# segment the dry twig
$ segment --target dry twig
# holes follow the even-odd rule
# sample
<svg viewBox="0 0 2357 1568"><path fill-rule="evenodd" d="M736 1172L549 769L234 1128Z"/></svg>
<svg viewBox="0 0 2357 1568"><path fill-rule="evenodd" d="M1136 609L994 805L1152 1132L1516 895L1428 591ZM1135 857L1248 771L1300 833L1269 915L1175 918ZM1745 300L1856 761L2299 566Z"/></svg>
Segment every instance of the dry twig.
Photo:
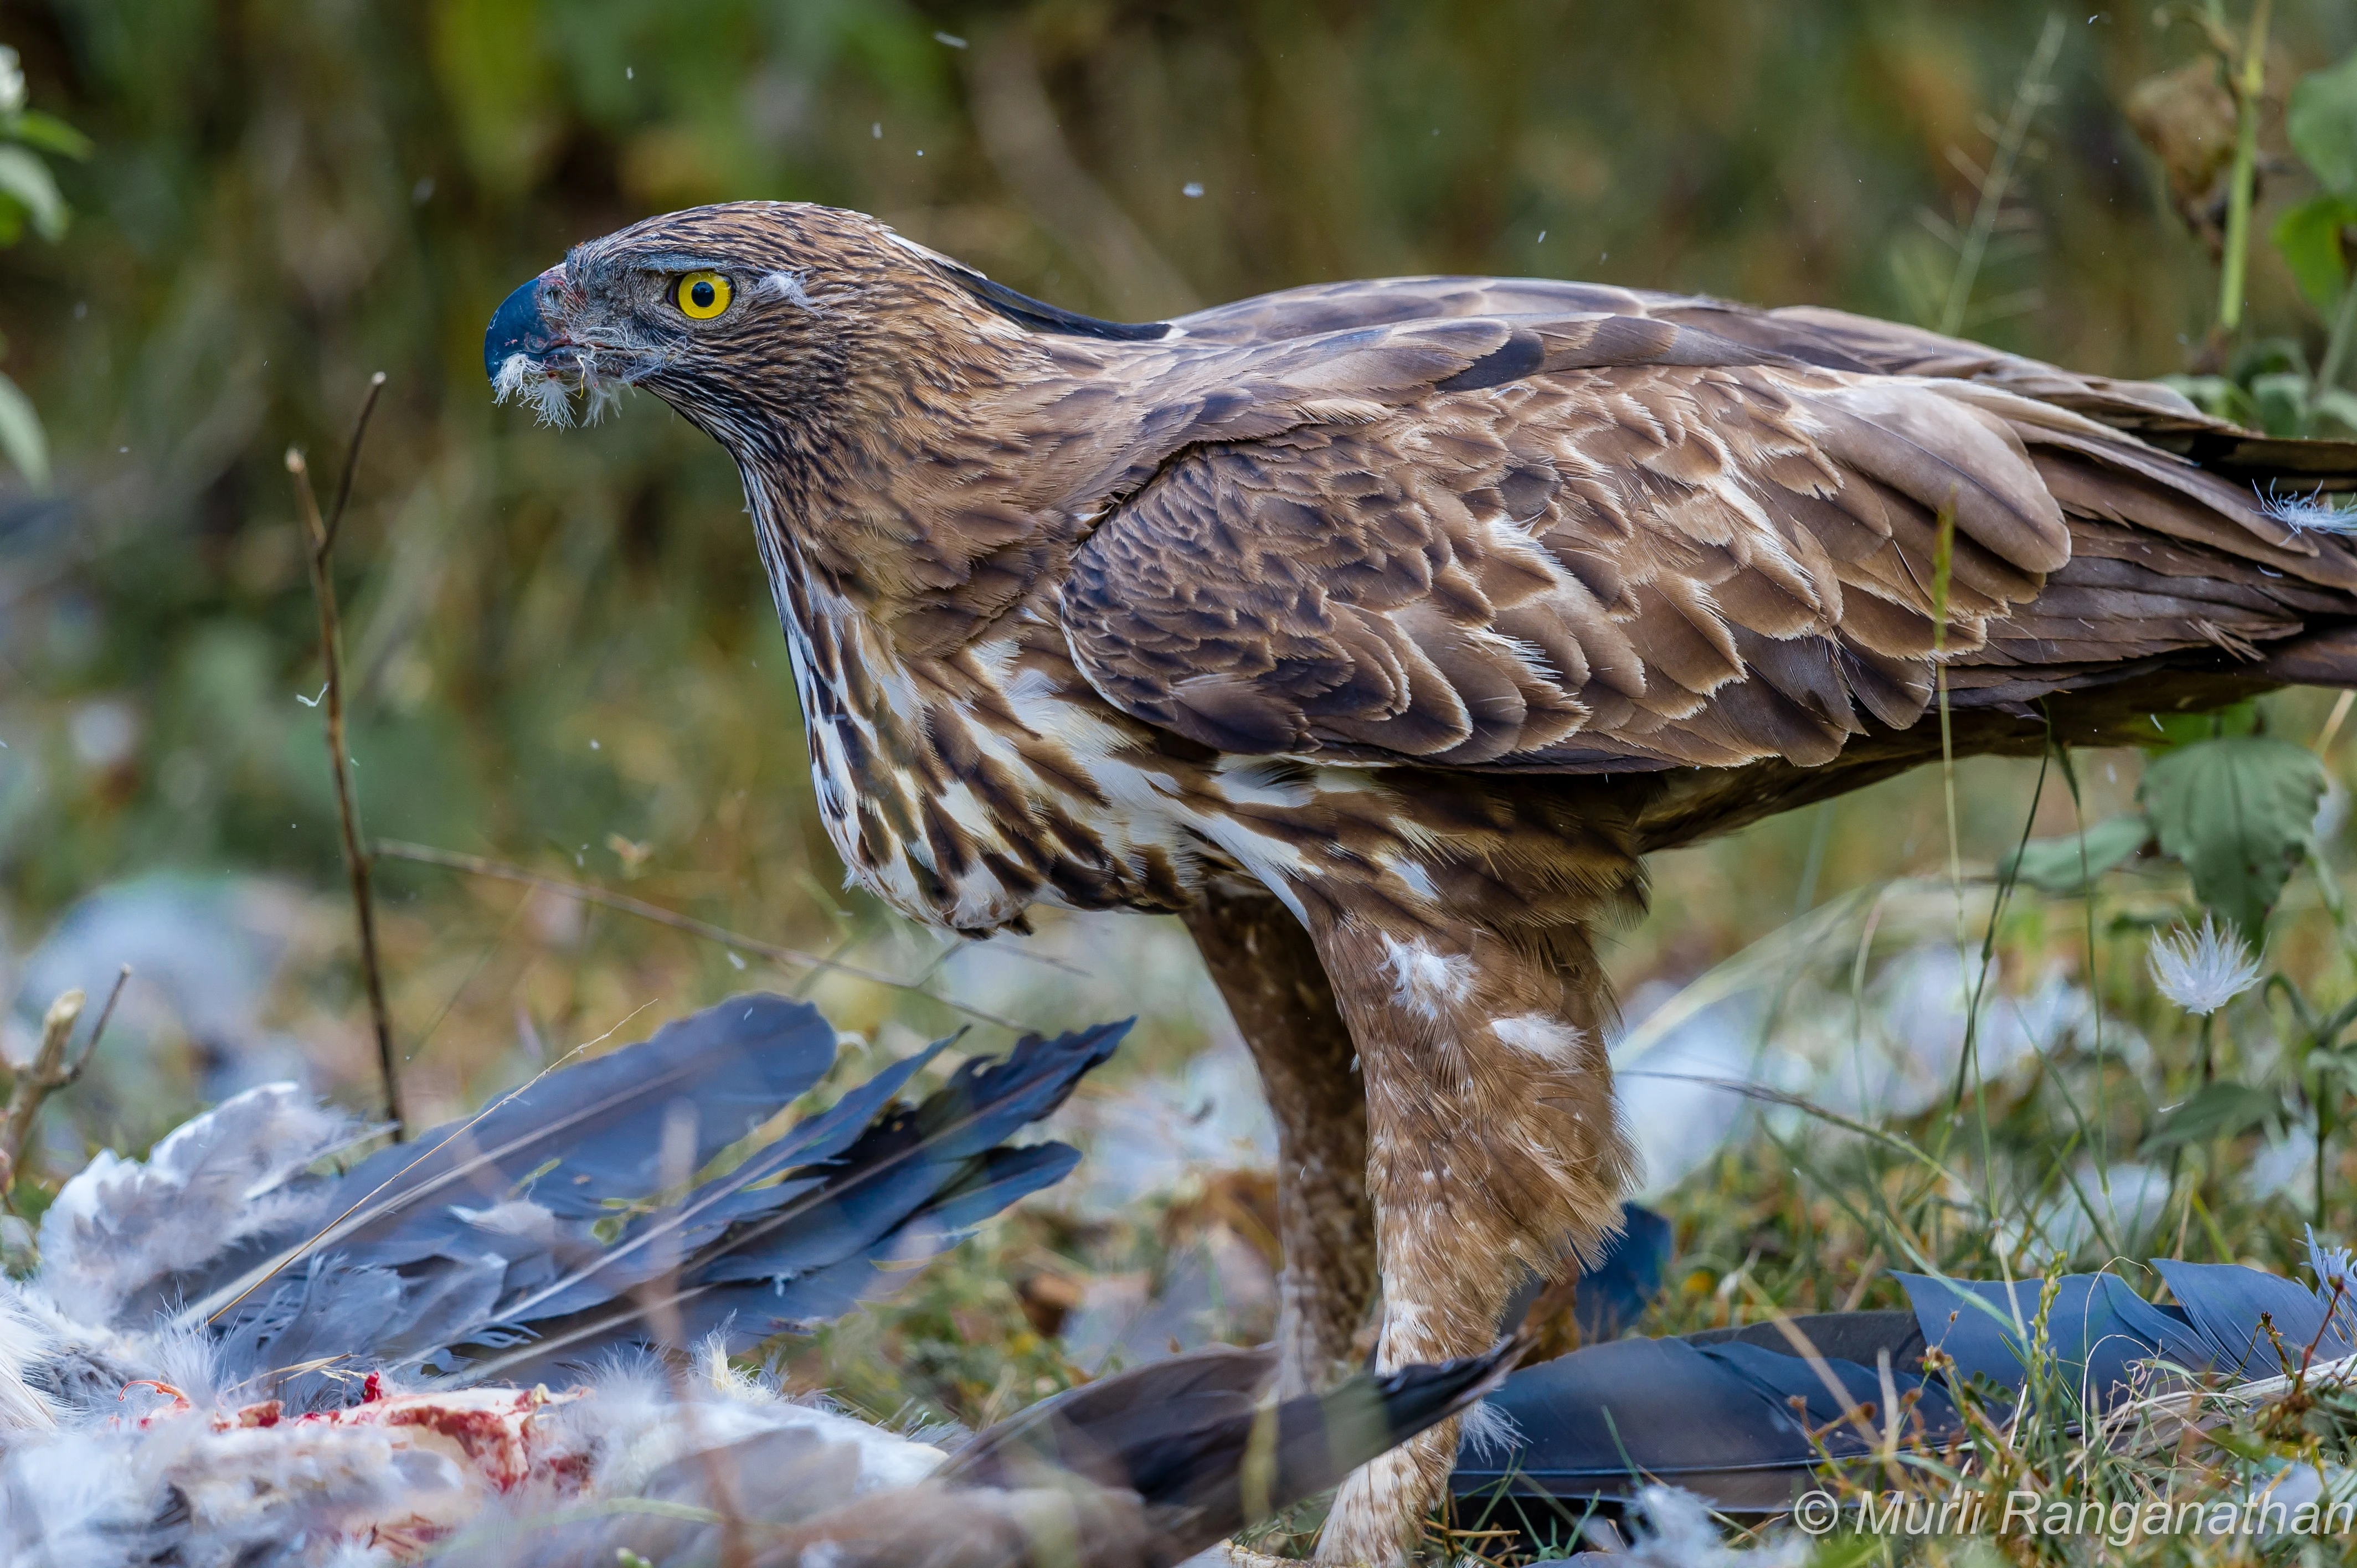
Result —
<svg viewBox="0 0 2357 1568"><path fill-rule="evenodd" d="M1951 241L1958 254L1936 330L1953 336L1967 327L1975 285L2003 222L2018 169L2029 145L2030 134L2038 112L2057 99L2050 79L2066 34L2061 16L2049 16L2032 58L2021 73L2008 116L2002 126L1989 125L1994 145L1990 165L1984 170L1952 147L1951 159L1975 188L1977 198L1972 220L1961 235L1941 223L1934 231Z"/></svg>
<svg viewBox="0 0 2357 1568"><path fill-rule="evenodd" d="M736 1466L725 1444L704 1438L701 1403L692 1387L693 1369L705 1359L687 1344L684 1316L680 1310L683 1251L680 1234L674 1230L667 1240L668 1262L660 1275L640 1284L630 1293L641 1305L658 1344L672 1352L662 1358L673 1381L673 1395L709 1485L721 1526L720 1568L748 1568L751 1559ZM662 1187L674 1208L683 1203L694 1178L694 1113L692 1108L675 1103L665 1117L659 1156ZM716 1380L730 1376L725 1351L706 1346L712 1359L706 1374Z"/></svg>
<svg viewBox="0 0 2357 1568"><path fill-rule="evenodd" d="M86 1003L86 993L79 988L66 991L53 1001L44 1019L41 1041L33 1061L17 1076L0 1120L0 1195L5 1195L13 1186L22 1155L41 1106L51 1093L76 1082L102 1036L131 972L126 964L121 970L82 1052L69 1062L66 1049Z"/></svg>
<svg viewBox="0 0 2357 1568"><path fill-rule="evenodd" d="M1026 1026L932 993L920 985L882 972L765 941L630 897L589 885L554 877L483 857L400 841L378 840L372 847L377 854L542 888L647 919L775 962L832 971L871 983L920 995L977 1020L1022 1034Z"/></svg>
<svg viewBox="0 0 2357 1568"><path fill-rule="evenodd" d="M348 504L361 443L386 376L380 371L374 375L354 426L332 516L323 521L302 452L290 446L285 458L312 547L307 552L318 614L326 705L326 736L338 808L342 848L357 916L362 975L376 1040L386 1112L396 1142L406 1135L396 1055L383 986L371 886L371 862L361 837L348 748L340 653L340 622L332 577L332 548Z"/></svg>

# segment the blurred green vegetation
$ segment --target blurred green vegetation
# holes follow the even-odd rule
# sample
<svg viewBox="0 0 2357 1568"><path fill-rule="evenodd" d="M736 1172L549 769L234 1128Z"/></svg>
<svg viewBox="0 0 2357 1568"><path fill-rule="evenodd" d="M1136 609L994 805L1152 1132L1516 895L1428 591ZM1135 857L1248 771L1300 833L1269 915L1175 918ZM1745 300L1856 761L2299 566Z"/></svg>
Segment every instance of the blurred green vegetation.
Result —
<svg viewBox="0 0 2357 1568"><path fill-rule="evenodd" d="M91 152L87 138L59 120L25 106L26 83L16 50L0 44L0 249L18 242L28 228L47 241L61 237L70 216L46 156L81 158ZM10 378L0 373L0 450L23 478L38 487L47 483L48 470L46 436L29 400ZM5 338L0 336L0 354L5 352Z"/></svg>
<svg viewBox="0 0 2357 1568"><path fill-rule="evenodd" d="M0 328L57 447L53 492L0 491L0 891L21 941L90 887L156 868L271 870L332 894L336 845L317 745L314 628L281 449L335 453L370 371L392 373L339 558L355 688L353 747L369 829L610 883L789 946L888 941L913 973L931 950L840 882L811 807L790 680L726 459L650 399L588 433L544 431L490 403L479 371L481 326L501 295L580 240L657 209L718 197L790 197L858 205L1021 287L1082 308L1136 317L1318 278L1419 270L1543 272L1935 319L1999 129L2049 16L2032 4L1274 5L1201 8L1059 1L1025 6L438 0L425 5L53 0L5 13L35 108L86 129L97 156L59 171L79 223L0 253ZM1964 328L2065 362L2125 374L2186 369L2208 328L2215 269L2122 112L2139 81L2208 57L2199 30L2126 10L2068 17ZM526 910L515 887L390 865L396 1017L436 1095L449 1098L527 1022L580 1036L656 996L677 1007L743 980L719 950L615 916ZM1655 921L1622 944L1623 981L1695 971L1788 911L1809 830L1781 822L1695 859L1714 891L1690 905L1673 865ZM1813 897L1937 860L1944 832L1917 781L1851 808L1811 882ZM2250 338L2320 342L2321 321L2271 250L2255 256ZM2278 10L2282 81L2346 51L2357 16L2322 0ZM840 1002L864 1028L898 1011L931 1031L954 1015L879 992ZM1994 855L2011 803L1966 791L1966 843ZM344 1021L350 996L331 983L317 1004ZM2265 213L2314 196L2293 177Z"/></svg>
<svg viewBox="0 0 2357 1568"><path fill-rule="evenodd" d="M606 882L789 946L896 941L914 972L930 948L848 892L813 813L785 656L724 456L647 398L590 433L544 431L489 402L478 345L492 306L572 242L661 209L736 196L807 199L863 208L1020 287L1081 308L1135 318L1317 278L1429 270L1544 273L1936 319L1953 264L1938 232L1968 225L1997 127L2049 14L2031 3L1156 5L1065 0L983 8L846 0L580 1L45 0L0 12L37 107L88 132L97 154L59 172L76 225L0 254L0 327L57 452L53 493L0 492L0 888L21 941L82 891L159 866L274 871L332 892L336 842L317 745L313 619L280 453L291 442L330 462L371 371L391 372L339 557L354 691L354 749L368 829ZM2204 54L2199 31L2133 9L2067 18L1964 330L2092 370L2140 375L2186 368L2207 327L2215 271L2122 113L2136 82ZM518 888L389 864L395 1016L436 1097L453 1098L526 1020L578 1037L655 996L676 1007L743 980L719 950L618 917L524 918ZM1663 916L1624 945L1625 978L1695 969L1788 909L1801 854L1778 823L1743 841L1747 873L1695 923L1669 871ZM1937 860L1917 785L1885 791L1891 831L1838 835L1813 894ZM2340 58L2357 36L2347 6L2317 0L2279 7L2272 42L2288 74ZM2251 334L2319 342L2322 325L2271 250L2255 258ZM877 992L846 1003L862 1028L897 1011L931 1031L954 1015ZM1993 854L2007 831L1967 801L1967 844ZM331 983L317 1006L347 1021L349 995Z"/></svg>

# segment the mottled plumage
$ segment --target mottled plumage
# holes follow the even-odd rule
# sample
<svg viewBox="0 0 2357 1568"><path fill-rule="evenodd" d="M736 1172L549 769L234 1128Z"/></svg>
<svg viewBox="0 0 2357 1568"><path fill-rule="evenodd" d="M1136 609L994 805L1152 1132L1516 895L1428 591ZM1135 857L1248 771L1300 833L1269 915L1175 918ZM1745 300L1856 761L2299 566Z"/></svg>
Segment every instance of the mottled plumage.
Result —
<svg viewBox="0 0 2357 1568"><path fill-rule="evenodd" d="M856 880L914 918L976 934L1019 925L1031 902L1188 913L1265 1069L1286 1150L1286 1351L1293 1386L1323 1377L1381 1288L1381 1366L1461 1354L1488 1344L1516 1282L1599 1242L1628 1171L1601 1044L1610 1005L1592 934L1641 897L1641 855L1873 780L1935 754L1934 663L1945 663L1960 748L2019 751L2288 681L2357 681L2357 553L2321 509L2266 505L2274 489L2357 484L2357 449L2249 437L2157 386L2082 376L1934 335L1821 310L1757 311L1706 300L1540 280L1410 279L1297 289L1141 328L1095 322L1023 298L856 214L793 204L737 204L660 217L584 246L503 305L486 348L494 380L561 413L565 387L645 386L716 437L737 460L793 656L823 817ZM1334 1561L1396 1557L1446 1476L1455 1432L1439 1428L1350 1480L1320 1550ZM691 319L677 291L707 272L728 282L726 309ZM1955 532L1944 605L1932 564L1943 517Z"/></svg>

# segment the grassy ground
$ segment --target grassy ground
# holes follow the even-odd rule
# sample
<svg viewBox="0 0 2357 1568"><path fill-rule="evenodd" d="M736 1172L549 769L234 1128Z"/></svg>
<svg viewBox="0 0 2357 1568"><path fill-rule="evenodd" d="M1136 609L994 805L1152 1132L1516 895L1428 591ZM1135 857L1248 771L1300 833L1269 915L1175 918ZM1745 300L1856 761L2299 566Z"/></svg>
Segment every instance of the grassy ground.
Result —
<svg viewBox="0 0 2357 1568"><path fill-rule="evenodd" d="M2149 1256L2241 1262L2305 1278L2307 1230L2344 1243L2357 1165L2336 1127L2319 1164L2303 1135L2347 1102L2344 1080L2316 1078L2290 995L2324 1013L2357 993L2357 963L2331 903L2351 865L2338 826L2349 730L2329 733L2329 693L2285 693L2236 723L2324 753L2332 779L2310 862L2292 875L2267 924L2264 963L2287 983L2244 991L2207 1027L2158 993L2147 960L2154 935L2195 918L2201 900L2179 865L2152 851L2099 876L2087 895L2045 893L1995 870L2022 840L2062 840L2135 806L2150 756L2133 750L2074 755L2075 804L2058 763L1979 762L1931 769L1658 862L1650 915L1610 942L1607 959L1641 1037L1694 1001L1735 996L1760 1077L1788 1098L1745 1117L1688 1171L1647 1194L1675 1225L1674 1262L1638 1331L1663 1335L1812 1311L1904 1305L1894 1268L1986 1278L2109 1268L2150 1296ZM556 879L622 890L659 907L696 907L694 881L633 862L628 840L535 856L539 885L416 865L392 898L387 961L422 1119L469 1102L582 1040L630 1037L695 999L760 984L811 993L844 1030L845 1077L963 1024L974 1048L997 1048L1006 1034L977 1013L1046 1028L1140 1011L1139 1033L1065 1120L1090 1156L1071 1180L990 1225L871 1310L772 1353L793 1383L895 1425L978 1427L1112 1366L1179 1344L1265 1337L1275 1256L1266 1148L1226 1020L1175 923L1122 917L1049 918L1035 938L966 947L846 911L828 951L900 984L772 959L551 888ZM2256 1477L2304 1464L2337 1473L2357 1423L2357 1402L2335 1389L2294 1389L2194 1437L2167 1411L2090 1442L2067 1380L2046 1368L2018 1413L1984 1422L1967 1452L1895 1447L1834 1483L1856 1492L1981 1493L1993 1518L2014 1489L2112 1504L2241 1501ZM2135 1531L1822 1543L1815 1562L2225 1563L2337 1561L2331 1542ZM364 1098L371 1079L332 896L293 897L295 940L268 1004L271 1024L307 1041L324 1080ZM136 1148L202 1091L197 1077L60 1099L48 1168L16 1188L27 1215L91 1141ZM1946 975L1987 977L1975 1012L1975 1071L1940 1053L1943 1029L1907 1033L1910 1007L1962 1021L1964 996L1900 983L1962 946ZM2266 1115L2155 1143L2207 1080L2244 1084ZM1505 1564L1577 1540L1507 1541L1477 1516L1434 1527L1448 1552ZM1278 1551L1306 1548L1315 1507L1262 1539ZM124 1046L150 1063L188 1059L162 1032ZM1894 1070L1870 1085L1847 1077L1870 1059ZM800 896L823 912L835 901L816 885Z"/></svg>

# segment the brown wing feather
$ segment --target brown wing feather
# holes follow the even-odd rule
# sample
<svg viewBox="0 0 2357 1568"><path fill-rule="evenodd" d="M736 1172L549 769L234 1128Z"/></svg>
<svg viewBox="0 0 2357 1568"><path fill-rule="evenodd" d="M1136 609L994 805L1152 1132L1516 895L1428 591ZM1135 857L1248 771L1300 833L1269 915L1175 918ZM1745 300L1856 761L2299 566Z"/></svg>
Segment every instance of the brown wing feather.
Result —
<svg viewBox="0 0 2357 1568"><path fill-rule="evenodd" d="M1104 521L1073 560L1062 607L1079 664L1107 698L1132 714L1222 750L1504 768L1614 771L1782 758L1821 764L1871 722L1900 728L1920 716L1932 689L1933 552L1941 515L1957 527L1944 643L1962 699L2017 703L2094 665L2191 647L2245 651L2322 612L2350 613L2357 561L2342 540L2294 533L2259 514L2247 493L2091 418L1982 382L1864 375L1743 360L1728 339L1658 320L1606 317L1532 325L1453 321L1459 377L1348 425L1317 423L1185 451ZM1531 367L1474 387L1483 343ZM1353 352L1400 379L1383 332ZM1618 346L1652 362L1599 364ZM1277 373L1298 383L1322 379L1293 364Z"/></svg>
<svg viewBox="0 0 2357 1568"><path fill-rule="evenodd" d="M2179 393L2161 383L2086 375L1917 328L1813 306L1766 309L1718 299L1555 279L1426 276L1333 283L1286 290L1209 308L1177 323L1198 342L1263 343L1355 328L1476 316L1566 316L1603 313L1651 318L1701 329L1760 352L1826 369L1855 372L1972 380L2059 405L2145 436L2181 445L2195 439L2240 443L2246 435L2200 412ZM2298 444L2275 443L2289 450L2268 454L2276 466L2299 456Z"/></svg>

